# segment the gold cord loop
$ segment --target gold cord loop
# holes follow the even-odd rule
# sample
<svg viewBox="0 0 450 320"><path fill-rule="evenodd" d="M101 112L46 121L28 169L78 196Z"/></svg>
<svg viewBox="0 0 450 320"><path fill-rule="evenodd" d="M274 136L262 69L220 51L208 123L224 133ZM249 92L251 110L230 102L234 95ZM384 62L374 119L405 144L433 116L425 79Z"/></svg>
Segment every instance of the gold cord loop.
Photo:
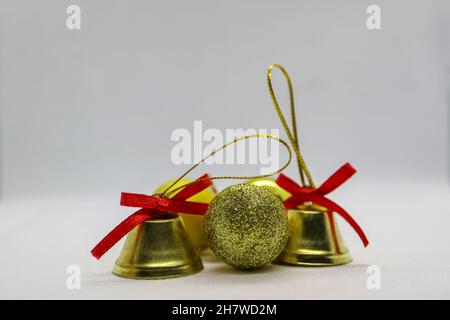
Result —
<svg viewBox="0 0 450 320"><path fill-rule="evenodd" d="M304 175L306 175L307 180L310 187L315 187L313 180L304 160L300 152L299 145L299 141L298 137L296 119L294 98L292 84L289 75L285 69L281 65L273 64L269 66L267 74L267 79L269 90L274 106L279 117L282 123L284 129L293 148L296 155L298 168L301 180L302 186L306 186L305 181ZM293 129L293 133L289 127L282 112L276 97L272 84L272 70L277 67L284 75L288 85L289 90L290 102L291 120Z"/></svg>
<svg viewBox="0 0 450 320"><path fill-rule="evenodd" d="M221 147L213 151L195 164L172 183L161 193L157 194L162 197L168 197L180 189L184 188L188 185L196 183L200 181L206 180L229 179L255 179L267 177L277 174L284 170L290 163L292 159L292 153L288 143L277 136L270 134L253 134L249 135L245 135L236 137L231 141L225 144ZM288 151L289 157L288 161L280 168L274 172L262 175L250 176L220 176L198 179L194 181L170 190L174 186L183 178L206 160L214 155L218 152L242 140L246 140L251 138L267 138L276 140L286 147Z"/></svg>

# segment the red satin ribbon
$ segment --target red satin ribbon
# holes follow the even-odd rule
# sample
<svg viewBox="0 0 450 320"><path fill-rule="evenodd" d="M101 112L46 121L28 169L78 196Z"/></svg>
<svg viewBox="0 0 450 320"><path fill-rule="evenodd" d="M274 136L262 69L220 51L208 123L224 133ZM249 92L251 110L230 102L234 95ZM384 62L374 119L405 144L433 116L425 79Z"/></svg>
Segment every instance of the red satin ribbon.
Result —
<svg viewBox="0 0 450 320"><path fill-rule="evenodd" d="M324 196L336 189L349 179L357 170L348 163L346 163L333 174L318 188L306 188L302 187L293 180L282 174L280 174L276 181L278 185L293 195L284 201L285 207L288 209L294 208L306 202L311 202L329 209L328 215L330 219L334 240L339 252L339 247L337 243L333 218L332 213L336 212L347 221L359 236L365 247L369 244L369 241L361 228L353 218L341 207L336 203Z"/></svg>
<svg viewBox="0 0 450 320"><path fill-rule="evenodd" d="M127 193L121 193L121 206L138 207L142 208L129 216L124 220L110 232L91 250L91 254L99 260L102 256L124 236L129 233L132 229L148 220L156 218L168 212L183 213L202 215L206 212L209 204L186 201L187 199L212 185L212 180L203 180L196 183L188 185L170 199L162 198L158 196L153 196L141 194ZM196 180L208 178L207 173Z"/></svg>

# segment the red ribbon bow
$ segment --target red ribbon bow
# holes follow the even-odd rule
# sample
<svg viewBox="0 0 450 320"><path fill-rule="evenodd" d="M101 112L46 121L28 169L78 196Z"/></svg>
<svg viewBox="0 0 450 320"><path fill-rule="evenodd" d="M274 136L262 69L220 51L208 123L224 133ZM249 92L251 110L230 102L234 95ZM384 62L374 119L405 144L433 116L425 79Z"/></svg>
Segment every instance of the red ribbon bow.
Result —
<svg viewBox="0 0 450 320"><path fill-rule="evenodd" d="M280 174L276 181L278 185L293 195L284 201L285 207L288 209L294 208L306 202L311 202L331 210L327 213L329 217L335 244L338 252L340 251L336 235L332 213L335 212L344 218L352 227L359 236L366 248L369 243L369 241L361 228L353 218L341 207L336 203L324 196L335 190L351 177L357 170L348 163L346 163L334 173L318 188L309 188L302 187L293 180L282 174Z"/></svg>
<svg viewBox="0 0 450 320"><path fill-rule="evenodd" d="M202 181L188 185L170 199L150 195L130 193L121 193L121 206L136 207L141 207L141 209L133 213L124 220L110 232L91 250L91 254L99 260L102 256L125 235L129 233L132 229L148 220L154 219L165 213L171 212L204 215L208 207L208 204L195 202L185 201L187 199L212 185L212 180L200 180L210 177L206 174L197 179Z"/></svg>

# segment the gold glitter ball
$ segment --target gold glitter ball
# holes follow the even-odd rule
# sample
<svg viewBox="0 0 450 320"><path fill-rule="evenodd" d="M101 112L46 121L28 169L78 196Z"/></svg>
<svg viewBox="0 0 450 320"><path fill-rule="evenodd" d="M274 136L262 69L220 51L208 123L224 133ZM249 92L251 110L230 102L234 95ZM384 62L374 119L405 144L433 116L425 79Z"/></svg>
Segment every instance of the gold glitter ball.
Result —
<svg viewBox="0 0 450 320"><path fill-rule="evenodd" d="M209 206L203 222L206 236L209 245L213 252L226 263L238 269L249 270L261 267L273 261L285 247L288 237L288 222L286 210L280 198L276 196L265 188L248 184L238 184L226 188L213 199Z"/></svg>

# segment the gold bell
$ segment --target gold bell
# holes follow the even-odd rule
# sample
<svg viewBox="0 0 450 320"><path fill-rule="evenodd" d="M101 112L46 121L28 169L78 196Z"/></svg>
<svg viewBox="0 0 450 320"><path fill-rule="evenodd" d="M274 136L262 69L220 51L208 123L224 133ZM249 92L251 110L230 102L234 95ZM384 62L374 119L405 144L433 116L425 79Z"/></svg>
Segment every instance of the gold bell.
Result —
<svg viewBox="0 0 450 320"><path fill-rule="evenodd" d="M179 216L175 214L168 214L163 217L146 221L142 224L134 228L128 235L120 255L116 262L113 273L122 277L140 279L161 279L185 276L199 272L203 269L203 264L189 237L186 232Z"/></svg>
<svg viewBox="0 0 450 320"><path fill-rule="evenodd" d="M349 263L352 259L346 246L341 236L336 222L333 218L333 213L331 213L325 208L315 205L310 205L288 210L289 232L289 237L287 245L280 255L277 257L276 262L285 264L311 266L331 266Z"/></svg>
<svg viewBox="0 0 450 320"><path fill-rule="evenodd" d="M190 238L193 244L196 249L203 249L207 247L207 242L204 234L203 225L203 215L198 215L186 214L180 213L179 215L182 221L186 231ZM210 203L214 197L217 192L213 184L210 187L200 192L189 198L189 201L204 203ZM194 181L194 180L184 178L179 180L176 184L171 187L168 191ZM166 190L175 180L172 180L165 183L155 190L155 193L160 193ZM180 191L176 191L173 195L175 195Z"/></svg>
<svg viewBox="0 0 450 320"><path fill-rule="evenodd" d="M282 201L284 201L289 198L291 194L278 185L273 178L259 178L257 179L253 179L246 182L246 183L258 186L263 187L279 197Z"/></svg>

